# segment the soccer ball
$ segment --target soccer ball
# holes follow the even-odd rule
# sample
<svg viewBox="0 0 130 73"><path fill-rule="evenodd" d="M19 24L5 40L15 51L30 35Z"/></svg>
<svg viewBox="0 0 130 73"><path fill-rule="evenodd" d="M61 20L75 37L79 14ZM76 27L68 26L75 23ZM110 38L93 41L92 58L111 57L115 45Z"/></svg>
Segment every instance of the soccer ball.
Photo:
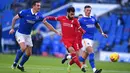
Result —
<svg viewBox="0 0 130 73"><path fill-rule="evenodd" d="M119 54L115 52L110 55L110 60L113 62L117 62L119 58Z"/></svg>

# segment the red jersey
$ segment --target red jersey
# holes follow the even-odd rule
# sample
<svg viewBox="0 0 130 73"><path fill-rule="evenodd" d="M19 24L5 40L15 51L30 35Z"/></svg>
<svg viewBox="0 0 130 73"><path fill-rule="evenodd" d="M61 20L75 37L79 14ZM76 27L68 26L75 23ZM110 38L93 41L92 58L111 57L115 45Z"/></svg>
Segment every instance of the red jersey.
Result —
<svg viewBox="0 0 130 73"><path fill-rule="evenodd" d="M66 16L52 17L54 16L49 16L45 18L48 18L46 19L52 20L56 20L60 22L61 26L62 34L62 38L65 39L75 39L77 34L75 32L76 28L81 28L80 27L80 25L77 19L75 18L74 18L71 20L69 20ZM81 32L83 32L82 29ZM79 29L79 30L80 30L81 29Z"/></svg>
<svg viewBox="0 0 130 73"><path fill-rule="evenodd" d="M77 38L77 34L78 36L77 31L81 31L79 32L84 33L84 31L81 27L77 19L75 18L74 18L71 20L69 20L66 16L52 17L54 16L49 16L45 18L51 20L56 20L60 22L62 31L62 41L63 41L66 48L68 49L70 47L74 47L75 51L78 51L79 49L78 40L76 40Z"/></svg>

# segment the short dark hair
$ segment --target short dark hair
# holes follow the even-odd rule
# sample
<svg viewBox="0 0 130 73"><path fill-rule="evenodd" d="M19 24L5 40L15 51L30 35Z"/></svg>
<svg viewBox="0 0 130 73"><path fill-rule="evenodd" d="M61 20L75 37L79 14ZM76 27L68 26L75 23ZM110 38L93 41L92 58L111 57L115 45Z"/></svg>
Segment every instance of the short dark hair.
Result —
<svg viewBox="0 0 130 73"><path fill-rule="evenodd" d="M80 16L84 16L81 14L77 15Z"/></svg>
<svg viewBox="0 0 130 73"><path fill-rule="evenodd" d="M84 9L89 8L91 8L91 6L87 5L84 7Z"/></svg>
<svg viewBox="0 0 130 73"><path fill-rule="evenodd" d="M33 0L32 2L32 6L33 6L37 3L40 3L42 1L40 0Z"/></svg>
<svg viewBox="0 0 130 73"><path fill-rule="evenodd" d="M67 12L75 12L75 8L71 6L72 7L68 7L67 9Z"/></svg>

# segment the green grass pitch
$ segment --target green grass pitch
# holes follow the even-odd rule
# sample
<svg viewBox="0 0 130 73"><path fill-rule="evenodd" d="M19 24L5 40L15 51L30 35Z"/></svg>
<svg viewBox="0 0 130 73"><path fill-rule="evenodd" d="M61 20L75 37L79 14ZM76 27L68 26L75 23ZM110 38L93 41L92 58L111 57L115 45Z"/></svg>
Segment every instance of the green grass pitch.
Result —
<svg viewBox="0 0 130 73"><path fill-rule="evenodd" d="M67 69L67 64L61 64L61 60L62 60L61 58L49 57L35 56L31 56L27 63L24 66L26 71L25 73L67 73L66 67ZM101 68L103 69L102 73L130 73L130 63L117 63L119 62L114 63L110 62L106 62L96 61L96 64L97 68ZM10 67L11 67L11 63L12 64L15 57L15 55L6 55L0 54L0 73L22 73L24 72L22 72L17 69L12 70ZM82 73L79 68L75 65L73 65L72 68L71 73ZM87 60L87 66L88 64L87 72L85 73L93 73L91 68Z"/></svg>

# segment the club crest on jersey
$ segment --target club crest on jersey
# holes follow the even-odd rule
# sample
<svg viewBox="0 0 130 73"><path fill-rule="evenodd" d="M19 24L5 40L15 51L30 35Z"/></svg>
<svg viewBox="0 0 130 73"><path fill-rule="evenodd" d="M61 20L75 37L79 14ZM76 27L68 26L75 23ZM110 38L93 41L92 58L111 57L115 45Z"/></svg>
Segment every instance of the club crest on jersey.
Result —
<svg viewBox="0 0 130 73"><path fill-rule="evenodd" d="M73 27L73 24L69 25L72 27Z"/></svg>
<svg viewBox="0 0 130 73"><path fill-rule="evenodd" d="M39 16L36 16L36 19L39 19Z"/></svg>
<svg viewBox="0 0 130 73"><path fill-rule="evenodd" d="M92 21L94 22L95 21L92 17Z"/></svg>
<svg viewBox="0 0 130 73"><path fill-rule="evenodd" d="M86 21L88 20L84 20L84 22Z"/></svg>
<svg viewBox="0 0 130 73"><path fill-rule="evenodd" d="M22 12L23 11L18 12L21 14Z"/></svg>
<svg viewBox="0 0 130 73"><path fill-rule="evenodd" d="M31 15L27 15L27 17L29 16Z"/></svg>

